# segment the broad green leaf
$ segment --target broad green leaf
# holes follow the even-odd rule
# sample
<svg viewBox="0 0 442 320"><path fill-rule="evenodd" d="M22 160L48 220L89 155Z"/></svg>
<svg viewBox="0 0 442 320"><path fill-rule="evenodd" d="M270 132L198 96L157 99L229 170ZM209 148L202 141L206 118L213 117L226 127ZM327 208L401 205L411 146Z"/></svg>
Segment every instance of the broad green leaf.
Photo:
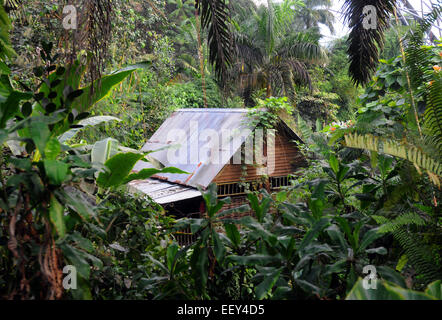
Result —
<svg viewBox="0 0 442 320"><path fill-rule="evenodd" d="M387 282L383 284L387 289L389 292L393 292L397 294L401 297L402 300L436 300L436 298L426 293L411 290L405 289L390 283Z"/></svg>
<svg viewBox="0 0 442 320"><path fill-rule="evenodd" d="M92 106L109 95L112 90L115 86L119 84L123 81L136 70L148 67L151 65L151 62L142 62L142 63L131 65L104 76L100 79L95 80L94 83L82 88L83 94L79 98L75 100L72 106L80 112L84 112L89 110Z"/></svg>
<svg viewBox="0 0 442 320"><path fill-rule="evenodd" d="M205 192L203 192L199 187L199 189L202 193L203 198L206 204L207 208L210 208L216 205L218 201L217 192L217 186L215 183L211 183Z"/></svg>
<svg viewBox="0 0 442 320"><path fill-rule="evenodd" d="M199 292L205 292L208 276L208 248L198 243L193 252L191 260L192 269L194 277L198 286Z"/></svg>
<svg viewBox="0 0 442 320"><path fill-rule="evenodd" d="M326 218L322 218L317 222L313 225L313 226L306 234L302 240L298 248L299 252L303 250L315 240L319 235L330 223L330 219Z"/></svg>
<svg viewBox="0 0 442 320"><path fill-rule="evenodd" d="M379 266L375 268L378 274L382 279L404 288L407 288L406 283L403 277L396 271L391 268L384 266Z"/></svg>
<svg viewBox="0 0 442 320"><path fill-rule="evenodd" d="M115 156L118 152L118 148L119 142L116 140L112 138L106 138L106 139L99 141L96 142L93 147L91 153L91 160L94 164L95 163L105 164L111 157Z"/></svg>
<svg viewBox="0 0 442 320"><path fill-rule="evenodd" d="M32 121L29 128L29 138L31 138L34 142L37 148L40 152L43 156L46 148L46 145L49 139L51 134L49 130L48 125L45 123L40 122L36 121Z"/></svg>
<svg viewBox="0 0 442 320"><path fill-rule="evenodd" d="M46 174L49 180L50 184L55 185L61 185L65 180L68 174L69 170L69 165L61 161L45 159L44 162L44 166Z"/></svg>
<svg viewBox="0 0 442 320"><path fill-rule="evenodd" d="M265 197L264 197L262 201L260 202L257 195L253 193L250 193L246 195L248 199L251 207L255 213L255 214L257 218L258 222L262 222L266 213L267 213L270 207L271 202L269 198Z"/></svg>
<svg viewBox="0 0 442 320"><path fill-rule="evenodd" d="M316 294L320 294L321 291L320 288L308 281L300 279L295 279L295 283L300 287L306 292L311 294L312 293Z"/></svg>
<svg viewBox="0 0 442 320"><path fill-rule="evenodd" d="M350 224L349 223L346 219L342 217L337 216L333 218L338 222L338 223L341 228L345 233L349 239L353 237L351 230Z"/></svg>
<svg viewBox="0 0 442 320"><path fill-rule="evenodd" d="M241 213L248 212L250 211L250 207L246 204L238 207L225 210L224 210L216 215L217 218L222 218L230 215L234 213Z"/></svg>
<svg viewBox="0 0 442 320"><path fill-rule="evenodd" d="M259 254L252 254L254 255L244 256L233 256L233 255L228 257L229 260L238 264L241 265L255 266L256 265L266 265L273 262L281 262L280 257L267 255Z"/></svg>
<svg viewBox="0 0 442 320"><path fill-rule="evenodd" d="M365 289L363 285L363 280L359 279L349 293L346 298L346 300L434 300L434 298L427 294L406 289L400 287L386 281L377 281L377 285L376 289Z"/></svg>
<svg viewBox="0 0 442 320"><path fill-rule="evenodd" d="M64 200L66 204L82 218L87 221L88 220L95 215L93 210L90 205L86 200L82 198L78 191L73 192L70 190L67 192L63 190L59 190L55 192L59 198Z"/></svg>
<svg viewBox="0 0 442 320"><path fill-rule="evenodd" d="M277 240L276 236L266 229L258 222L250 216L246 216L238 220L238 224L239 223L247 227L256 232L266 241L274 245L275 244Z"/></svg>
<svg viewBox="0 0 442 320"><path fill-rule="evenodd" d="M199 231L199 230L207 225L207 223L205 219L190 219L190 229L192 234L194 234Z"/></svg>
<svg viewBox="0 0 442 320"><path fill-rule="evenodd" d="M258 285L255 289L256 298L260 300L264 299L268 293L273 287L279 278L280 275L283 269L284 268L279 268L270 274L265 276L264 280Z"/></svg>
<svg viewBox="0 0 442 320"><path fill-rule="evenodd" d="M174 266L175 257L179 249L178 245L175 243L174 243L168 247L167 250L167 265L170 272L172 272L173 264Z"/></svg>
<svg viewBox="0 0 442 320"><path fill-rule="evenodd" d="M345 180L346 176L350 169L350 167L346 166L340 166L339 173L338 171L337 178L339 182L343 182Z"/></svg>
<svg viewBox="0 0 442 320"><path fill-rule="evenodd" d="M86 259L85 258L85 254L71 245L64 243L62 243L58 245L62 250L64 255L70 263L70 264L75 266L80 276L86 279L89 279L90 271L90 266Z"/></svg>
<svg viewBox="0 0 442 320"><path fill-rule="evenodd" d="M370 230L365 233L363 238L358 249L359 252L362 252L364 250L377 239L383 236L383 234L378 232L379 228L375 228Z"/></svg>
<svg viewBox="0 0 442 320"><path fill-rule="evenodd" d="M51 138L47 143L44 151L45 157L46 159L51 160L55 160L60 153L61 151L61 146L59 141L55 138Z"/></svg>
<svg viewBox="0 0 442 320"><path fill-rule="evenodd" d="M85 129L89 126L95 126L105 122L116 121L121 121L120 119L112 116L94 116L96 117L91 117L80 121L76 124L84 126L82 127L84 128L77 128L71 129L68 131L62 134L58 139L61 143L63 143L73 138L76 134Z"/></svg>
<svg viewBox="0 0 442 320"><path fill-rule="evenodd" d="M19 111L20 105L20 101L25 100L32 98L32 93L26 93L15 91L11 91L7 97L6 101L0 104L0 128L5 128L7 121L17 114Z"/></svg>
<svg viewBox="0 0 442 320"><path fill-rule="evenodd" d="M92 243L89 239L85 238L77 231L75 231L75 232L68 235L67 238L68 239L72 241L82 249L90 253L94 251L95 249Z"/></svg>
<svg viewBox="0 0 442 320"><path fill-rule="evenodd" d="M123 183L125 184L135 180L144 180L149 178L159 173L181 174L188 174L188 172L183 171L180 169L173 167L165 167L167 168L159 169L151 168L143 169L140 171L136 173L131 174L125 179Z"/></svg>
<svg viewBox="0 0 442 320"><path fill-rule="evenodd" d="M11 72L9 67L2 61L0 61L0 69L1 73L8 75L11 73L9 72Z"/></svg>
<svg viewBox="0 0 442 320"><path fill-rule="evenodd" d="M343 233L340 231L337 225L334 224L329 227L326 230L329 236L332 240L335 243L339 244L340 248L343 252L346 252L348 248L348 246Z"/></svg>
<svg viewBox="0 0 442 320"><path fill-rule="evenodd" d="M218 261L218 262L222 262L226 253L226 249L220 238L218 234L215 230L212 230L212 234L214 249L215 256Z"/></svg>
<svg viewBox="0 0 442 320"><path fill-rule="evenodd" d="M77 289L75 290L70 290L71 293L74 300L91 300L93 299L91 291L89 287L89 281L84 279L82 276L78 276L77 283Z"/></svg>
<svg viewBox="0 0 442 320"><path fill-rule="evenodd" d="M23 159L11 157L9 160L9 162L15 166L17 168L21 169L25 171L30 171L32 167L32 164L30 159L29 158L25 158Z"/></svg>
<svg viewBox="0 0 442 320"><path fill-rule="evenodd" d="M339 170L339 162L335 155L331 155L329 159L329 163L331 168L336 175L338 174Z"/></svg>
<svg viewBox="0 0 442 320"><path fill-rule="evenodd" d="M365 289L363 285L363 280L359 279L355 284L348 294L345 300L402 300L400 295L394 292L388 291L381 281L377 281L377 285L376 289Z"/></svg>
<svg viewBox="0 0 442 320"><path fill-rule="evenodd" d="M235 224L229 224L225 223L224 226L226 233L227 237L231 240L233 244L237 247L239 246L241 238L240 239L240 234Z"/></svg>
<svg viewBox="0 0 442 320"><path fill-rule="evenodd" d="M105 166L110 170L105 172L100 172L97 179L97 184L101 187L107 188L112 187L116 187L124 183L124 182L137 162L145 157L143 154L135 153L122 153L114 156L105 162Z"/></svg>
<svg viewBox="0 0 442 320"><path fill-rule="evenodd" d="M51 194L50 202L49 215L50 219L56 230L58 235L61 237L64 237L66 233L66 228L64 220L64 209L62 205L61 205L53 194Z"/></svg>
<svg viewBox="0 0 442 320"><path fill-rule="evenodd" d="M440 280L438 280L428 285L427 290L426 288L425 293L439 300L442 300L442 281Z"/></svg>

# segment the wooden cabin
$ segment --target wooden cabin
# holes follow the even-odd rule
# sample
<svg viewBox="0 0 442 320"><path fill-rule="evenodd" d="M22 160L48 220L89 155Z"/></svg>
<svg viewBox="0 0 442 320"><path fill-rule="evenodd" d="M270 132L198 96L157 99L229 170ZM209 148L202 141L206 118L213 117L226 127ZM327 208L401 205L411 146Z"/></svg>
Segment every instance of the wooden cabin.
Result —
<svg viewBox="0 0 442 320"><path fill-rule="evenodd" d="M177 167L188 174L158 174L151 179L130 182L131 191L146 194L165 208L167 212L177 217L196 217L205 212L204 203L198 188L205 189L212 183L216 183L219 198L230 196L233 201L223 209L247 204L244 183L248 183L249 189L258 189L265 188L269 191L275 191L290 184L290 176L296 173L299 168L305 165L305 159L294 142L301 140L286 121L280 120L274 132L265 132L261 129L252 127L249 109L182 109L173 113L161 126L142 148L142 152L149 152L150 162L140 161L134 168L135 172L152 167Z"/></svg>

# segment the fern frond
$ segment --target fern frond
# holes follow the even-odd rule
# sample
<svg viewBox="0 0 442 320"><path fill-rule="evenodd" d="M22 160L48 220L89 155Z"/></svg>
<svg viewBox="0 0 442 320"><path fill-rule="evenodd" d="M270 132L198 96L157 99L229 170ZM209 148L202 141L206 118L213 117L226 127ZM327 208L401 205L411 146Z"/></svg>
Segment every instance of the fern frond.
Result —
<svg viewBox="0 0 442 320"><path fill-rule="evenodd" d="M389 140L369 134L365 134L349 133L344 136L345 140L345 145L348 147L373 151L390 155L405 159L413 163L420 173L420 168L431 173L430 179L437 185L440 186L440 182L438 176L442 176L442 164L439 159L438 161L420 149L406 142L401 142L394 140Z"/></svg>
<svg viewBox="0 0 442 320"><path fill-rule="evenodd" d="M423 277L425 283L429 283L440 278L440 271L436 266L431 255L429 255L425 245L415 233L409 232L407 227L411 225L424 227L427 223L425 220L417 214L411 212L399 216L393 220L390 220L382 216L371 216L377 223L381 225L378 232L383 233L392 233L394 238L399 242L400 246L404 249L409 262L415 269L417 273Z"/></svg>
<svg viewBox="0 0 442 320"><path fill-rule="evenodd" d="M429 86L429 90L427 98L427 105L425 113L424 118L425 129L429 131L428 133L432 138L437 149L440 150L442 149L442 75L437 73Z"/></svg>
<svg viewBox="0 0 442 320"><path fill-rule="evenodd" d="M303 140L307 142L308 141L310 140L313 133L312 129L308 126L304 119L298 114L298 127L302 134L302 136Z"/></svg>
<svg viewBox="0 0 442 320"><path fill-rule="evenodd" d="M441 276L440 271L437 267L433 257L429 254L429 252L426 248L425 244L414 234L408 231L406 227L401 227L393 232L394 237L405 251L406 254L409 259L409 263L414 267L417 273L423 277L425 283L427 284L439 279Z"/></svg>
<svg viewBox="0 0 442 320"><path fill-rule="evenodd" d="M384 217L380 216L372 216L375 221L381 225L378 232L383 233L387 233L394 232L401 228L401 227L409 225L424 226L426 225L426 221L421 217L417 213L410 212L399 216L391 221Z"/></svg>
<svg viewBox="0 0 442 320"><path fill-rule="evenodd" d="M425 42L425 33L431 30L432 25L442 13L442 5L433 5L432 11L426 15L420 24L411 31L407 38L408 42L407 48L405 52L406 60L406 66L413 89L418 89L425 80L425 71L427 70L432 57L430 48L424 46Z"/></svg>

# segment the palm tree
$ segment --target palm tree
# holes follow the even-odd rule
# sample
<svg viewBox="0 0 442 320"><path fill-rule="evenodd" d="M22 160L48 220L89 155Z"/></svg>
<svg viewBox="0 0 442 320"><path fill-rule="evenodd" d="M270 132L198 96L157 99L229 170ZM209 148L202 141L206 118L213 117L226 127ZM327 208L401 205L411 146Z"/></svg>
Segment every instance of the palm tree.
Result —
<svg viewBox="0 0 442 320"><path fill-rule="evenodd" d="M332 0L304 0L304 6L301 7L299 11L298 16L302 22L306 30L311 30L312 28L319 29L319 23L327 26L331 33L334 33L334 29L333 25L335 21L333 13L329 10L332 5Z"/></svg>
<svg viewBox="0 0 442 320"><path fill-rule="evenodd" d="M234 34L235 38L235 53L236 61L232 69L235 79L239 82L246 104L252 103L250 98L253 91L260 89L265 89L268 96L287 96L293 103L295 95L295 85L311 86L310 76L307 70L306 63L318 61L324 57L324 53L318 42L318 37L314 37L310 34L299 32L294 32L290 27L295 17L296 9L293 5L294 1L286 0L281 4L275 4L269 0L266 6L261 6L254 12L250 14L248 19L240 21Z"/></svg>

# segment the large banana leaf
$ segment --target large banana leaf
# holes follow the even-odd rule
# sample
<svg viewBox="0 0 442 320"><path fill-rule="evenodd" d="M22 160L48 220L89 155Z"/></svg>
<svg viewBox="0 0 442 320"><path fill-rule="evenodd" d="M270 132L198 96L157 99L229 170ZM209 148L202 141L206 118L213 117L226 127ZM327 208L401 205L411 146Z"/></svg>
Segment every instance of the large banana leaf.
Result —
<svg viewBox="0 0 442 320"><path fill-rule="evenodd" d="M76 61L65 68L59 68L48 77L48 81L43 83L40 89L40 93L42 93L46 96L51 92L55 92L57 97L53 101L56 105L56 110L65 109L70 113L81 114L89 111L97 102L102 100L109 95L113 88L122 82L136 70L147 67L152 63L148 62L144 62L128 66L113 72L112 73L94 81L95 82L84 87L80 87L86 68L86 66ZM71 125L78 125L81 119L70 121L66 118L63 122L59 123L53 128L52 133L54 137L60 136L71 129ZM39 101L34 106L34 115L44 111L43 107ZM62 80L58 84L54 85L57 80ZM69 97L74 93L75 98Z"/></svg>
<svg viewBox="0 0 442 320"><path fill-rule="evenodd" d="M78 124L84 127L80 128L75 128L68 131L62 134L58 139L61 143L62 143L71 139L79 132L84 129L88 126L93 126L98 125L104 122L115 121L121 121L120 119L112 116L94 116L96 117L91 117L80 121Z"/></svg>
<svg viewBox="0 0 442 320"><path fill-rule="evenodd" d="M111 91L115 86L119 84L136 70L139 69L145 68L151 65L151 62L144 62L132 65L131 65L119 70L112 73L94 81L94 83L82 88L83 93L79 99L74 102L73 107L79 112L83 112L87 111L95 104L109 95Z"/></svg>

